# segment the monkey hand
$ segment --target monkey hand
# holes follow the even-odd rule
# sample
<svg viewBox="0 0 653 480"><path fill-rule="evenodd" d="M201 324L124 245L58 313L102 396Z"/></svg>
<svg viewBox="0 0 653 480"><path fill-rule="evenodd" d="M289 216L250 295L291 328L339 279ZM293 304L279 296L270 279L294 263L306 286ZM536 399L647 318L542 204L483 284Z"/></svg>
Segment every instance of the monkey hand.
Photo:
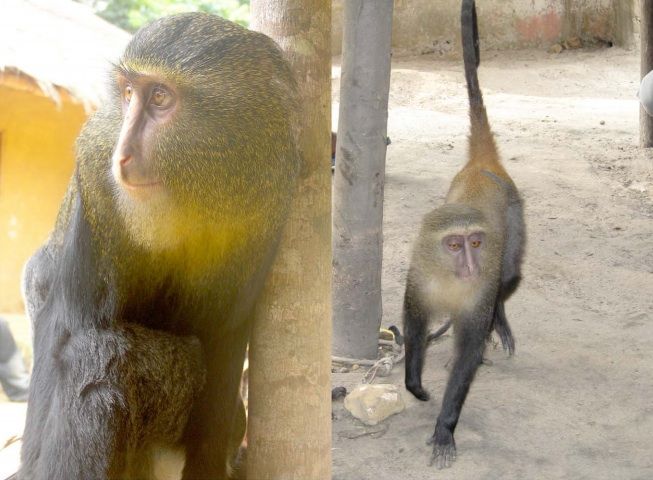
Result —
<svg viewBox="0 0 653 480"><path fill-rule="evenodd" d="M437 424L435 433L426 443L433 446L433 451L429 465L431 466L435 465L437 469L449 468L456 459L456 448L453 433L449 430L438 425Z"/></svg>
<svg viewBox="0 0 653 480"><path fill-rule="evenodd" d="M428 401L430 398L430 396L426 390L424 390L421 384L414 385L406 381L406 389L412 393L418 400L424 401Z"/></svg>

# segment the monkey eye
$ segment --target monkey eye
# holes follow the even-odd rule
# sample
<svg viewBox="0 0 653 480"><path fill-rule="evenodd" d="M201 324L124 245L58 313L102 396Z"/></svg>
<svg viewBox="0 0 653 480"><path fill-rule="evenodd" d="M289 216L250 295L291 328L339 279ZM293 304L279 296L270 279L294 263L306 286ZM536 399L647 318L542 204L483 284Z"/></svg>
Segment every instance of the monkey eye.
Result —
<svg viewBox="0 0 653 480"><path fill-rule="evenodd" d="M172 101L172 97L167 91L160 87L155 87L152 93L150 102L154 105L160 108L164 108L170 105L171 101Z"/></svg>
<svg viewBox="0 0 653 480"><path fill-rule="evenodd" d="M449 235L442 239L442 246L448 250L449 252L456 253L463 249L464 243L464 236L455 234L453 235Z"/></svg>
<svg viewBox="0 0 653 480"><path fill-rule="evenodd" d="M479 248L481 245L481 241L479 240L474 240L471 242L471 246L474 248Z"/></svg>
<svg viewBox="0 0 653 480"><path fill-rule="evenodd" d="M124 98L127 103L129 103L131 99L133 92L133 88L131 85L127 85L124 89Z"/></svg>

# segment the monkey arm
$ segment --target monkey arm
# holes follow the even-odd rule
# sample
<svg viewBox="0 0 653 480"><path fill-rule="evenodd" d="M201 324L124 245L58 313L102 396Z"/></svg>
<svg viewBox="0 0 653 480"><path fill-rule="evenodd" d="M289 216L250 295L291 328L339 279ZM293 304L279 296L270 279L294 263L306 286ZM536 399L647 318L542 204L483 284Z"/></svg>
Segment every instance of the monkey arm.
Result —
<svg viewBox="0 0 653 480"><path fill-rule="evenodd" d="M403 312L404 334L404 341L406 358L405 363L405 383L406 387L414 396L420 400L425 401L429 400L429 394L423 389L421 379L425 353L427 342L427 329L429 314L425 306L419 297L419 293L410 278L411 274L409 271L409 280L407 284L404 300Z"/></svg>
<svg viewBox="0 0 653 480"><path fill-rule="evenodd" d="M230 478L230 463L237 454L245 432L245 422L244 408L239 394L242 371L249 331L248 322L238 322L239 328L222 330L219 348L211 348L210 344L204 344L205 360L207 367L207 381L200 397L194 404L184 435L184 443L186 447L186 462L182 476L183 480L193 480L203 478Z"/></svg>
<svg viewBox="0 0 653 480"><path fill-rule="evenodd" d="M459 316L453 320L455 330L456 354L443 399L440 413L437 420L434 433L429 443L433 444L433 450L431 462L439 468L449 467L455 458L456 452L454 433L462 408L478 367L482 363L487 329L491 323L494 312L494 306L482 305L476 312Z"/></svg>
<svg viewBox="0 0 653 480"><path fill-rule="evenodd" d="M64 480L76 478L149 478L132 474L148 470L153 445L173 445L179 442L192 404L204 385L204 370L200 345L196 338L177 336L133 325L117 326L111 329L87 330L71 334L60 343L41 336L54 333L56 327L52 324L37 326L36 345L45 348L46 352L39 351L41 361L35 368L28 409L44 409L28 416L25 438L26 442L19 478L34 480ZM47 395L48 402L41 400Z"/></svg>

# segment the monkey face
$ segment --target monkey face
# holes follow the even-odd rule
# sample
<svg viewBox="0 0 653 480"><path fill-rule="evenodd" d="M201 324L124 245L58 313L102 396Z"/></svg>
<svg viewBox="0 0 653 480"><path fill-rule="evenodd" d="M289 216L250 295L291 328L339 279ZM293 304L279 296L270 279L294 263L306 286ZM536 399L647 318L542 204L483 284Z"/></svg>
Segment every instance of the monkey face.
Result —
<svg viewBox="0 0 653 480"><path fill-rule="evenodd" d="M295 83L279 49L269 38L238 26L212 15L200 14L184 14L157 20L135 34L116 68L117 81L114 87L114 97L121 106L121 125L112 160L112 176L122 202L137 209L145 208L143 204L181 210L182 215L197 215L215 224L235 216L259 217L263 206L279 201L277 191L294 182L298 167L293 128Z"/></svg>
<svg viewBox="0 0 653 480"><path fill-rule="evenodd" d="M116 67L108 100L86 125L78 142L78 171L87 214L98 227L119 218L123 223L125 240L155 250L189 250L189 242L206 243L207 238L214 239L213 251L231 251L234 243L245 244L276 230L289 209L288 192L293 189L300 163L295 143L295 82L279 48L268 37L232 24L216 16L196 13L162 18L136 33Z"/></svg>
<svg viewBox="0 0 653 480"><path fill-rule="evenodd" d="M112 173L116 184L131 197L137 200L145 200L162 192L162 179L153 161L153 144L158 132L173 118L178 106L177 94L172 85L162 83L157 77L149 75L130 75L122 71L118 79L123 118L121 130L111 159Z"/></svg>
<svg viewBox="0 0 653 480"><path fill-rule="evenodd" d="M470 280L479 276L481 264L481 251L483 250L485 241L485 233L479 231L471 233L452 234L445 236L442 240L442 247L447 255L453 259L455 273L458 278L464 280Z"/></svg>

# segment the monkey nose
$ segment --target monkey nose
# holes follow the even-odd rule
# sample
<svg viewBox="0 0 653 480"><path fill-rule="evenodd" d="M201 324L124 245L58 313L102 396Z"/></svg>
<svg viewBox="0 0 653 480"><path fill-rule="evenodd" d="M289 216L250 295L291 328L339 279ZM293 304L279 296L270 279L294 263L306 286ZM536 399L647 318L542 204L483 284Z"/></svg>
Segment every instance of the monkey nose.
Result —
<svg viewBox="0 0 653 480"><path fill-rule="evenodd" d="M132 155L125 155L120 158L119 163L120 166L125 166L130 163L132 159Z"/></svg>
<svg viewBox="0 0 653 480"><path fill-rule="evenodd" d="M476 266L473 258L470 251L467 249L465 249L465 258L464 260L465 266L468 272L468 275L471 276L475 274L476 272Z"/></svg>

